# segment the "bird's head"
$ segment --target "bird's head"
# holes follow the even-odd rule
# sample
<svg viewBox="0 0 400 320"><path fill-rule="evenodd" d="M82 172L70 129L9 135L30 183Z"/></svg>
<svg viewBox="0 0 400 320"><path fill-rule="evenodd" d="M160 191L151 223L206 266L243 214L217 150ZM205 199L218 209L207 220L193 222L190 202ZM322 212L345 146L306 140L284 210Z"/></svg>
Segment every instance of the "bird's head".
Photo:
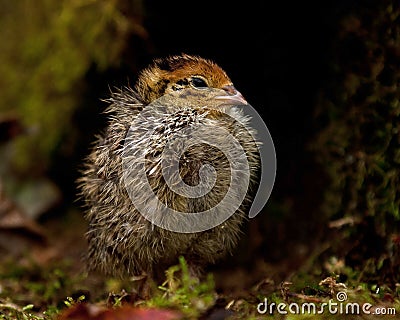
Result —
<svg viewBox="0 0 400 320"><path fill-rule="evenodd" d="M139 77L135 88L142 100L146 105L167 94L174 94L185 89L192 89L192 91L203 91L208 88L221 90L220 94L214 97L222 104L229 103L233 103L248 104L240 93L233 85L232 82L223 69L213 62L209 60L194 56L184 54L177 56L173 56L163 59L156 59L148 68L143 70Z"/></svg>

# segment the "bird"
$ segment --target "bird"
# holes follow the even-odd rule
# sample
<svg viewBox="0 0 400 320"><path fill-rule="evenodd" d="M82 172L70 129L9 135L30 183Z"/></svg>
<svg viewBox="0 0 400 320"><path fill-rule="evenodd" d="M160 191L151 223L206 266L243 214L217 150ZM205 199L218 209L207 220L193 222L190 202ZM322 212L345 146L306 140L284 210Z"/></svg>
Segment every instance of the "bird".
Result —
<svg viewBox="0 0 400 320"><path fill-rule="evenodd" d="M237 106L249 104L235 87L225 71L213 61L195 55L181 54L156 59L139 74L134 87L128 86L112 90L105 113L109 121L104 131L96 137L94 145L84 163L81 175L78 181L79 195L84 199L85 217L88 222L87 240L88 244L86 259L89 271L96 270L107 276L126 278L142 278L159 281L167 267L177 263L179 256L186 258L191 275L201 276L205 267L232 253L239 240L243 224L260 180L260 157L255 130L248 125L249 120ZM232 164L217 144L226 144L226 136L220 132L228 132L243 149L248 170L247 181L244 173L237 175L239 184L233 194L244 190L243 201L227 219L209 229L191 232L181 232L155 224L140 212L140 203L156 211L164 206L190 217L195 212L203 212L218 205L228 193L228 188L235 189L232 173ZM185 136L188 128L205 123L205 129L199 131L200 143L190 146L184 151L179 159L178 175L187 187L195 187L202 183L201 169L206 163L215 174L214 185L207 193L196 198L183 196L170 188L163 174L162 167L162 153L171 136ZM143 191L143 181L135 174L124 174L124 156L133 148L136 154L130 157L134 163L138 163L138 154L142 155L146 176L152 192ZM153 205L150 193L154 193L159 205ZM218 208L218 212L228 211L228 206ZM151 110L162 110L155 117ZM174 214L162 212L161 216Z"/></svg>

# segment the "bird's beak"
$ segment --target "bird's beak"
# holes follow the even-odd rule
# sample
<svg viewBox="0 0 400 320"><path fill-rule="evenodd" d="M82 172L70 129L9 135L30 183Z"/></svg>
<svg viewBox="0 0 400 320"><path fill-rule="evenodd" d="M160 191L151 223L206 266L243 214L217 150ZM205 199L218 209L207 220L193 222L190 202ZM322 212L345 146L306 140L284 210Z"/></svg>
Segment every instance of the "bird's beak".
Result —
<svg viewBox="0 0 400 320"><path fill-rule="evenodd" d="M214 97L218 100L222 100L227 102L223 104L233 104L233 105L237 104L244 105L248 105L248 103L242 95L235 87L231 85L228 85L221 88L227 93L225 94Z"/></svg>

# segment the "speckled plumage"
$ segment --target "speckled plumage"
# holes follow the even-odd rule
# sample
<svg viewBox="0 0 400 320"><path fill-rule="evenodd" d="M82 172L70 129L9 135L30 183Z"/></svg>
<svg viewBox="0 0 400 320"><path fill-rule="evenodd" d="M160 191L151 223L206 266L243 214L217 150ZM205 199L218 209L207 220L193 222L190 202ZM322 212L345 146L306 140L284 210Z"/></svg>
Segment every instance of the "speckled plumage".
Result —
<svg viewBox="0 0 400 320"><path fill-rule="evenodd" d="M89 269L97 269L106 274L123 277L135 276L145 274L152 276L154 272L176 262L180 255L184 256L192 268L201 267L217 260L233 250L239 238L241 226L256 189L258 179L259 157L257 145L249 131L243 125L249 120L237 109L214 97L213 92L230 95L235 91L230 80L223 70L213 62L197 57L183 55L156 61L147 69L142 72L134 89L126 88L112 93L108 101L110 105L106 112L109 116L109 123L104 133L98 137L95 146L87 159L82 177L79 181L79 187L88 209L85 216L89 223L87 235L89 246L87 257ZM147 141L138 141L146 144L147 173L150 184L161 201L181 212L193 212L203 211L219 202L223 197L230 183L230 171L229 163L222 153L213 147L205 145L192 146L184 155L180 164L180 175L187 184L194 185L199 183L198 169L205 163L212 165L216 170L218 179L214 188L206 195L198 199L189 199L170 191L161 174L160 155L168 137L193 124L202 123L227 129L241 144L246 153L250 169L250 184L245 200L242 205L230 218L220 225L207 231L195 233L179 233L166 230L153 225L137 211L128 195L123 179L122 155L127 132L138 115L148 104L167 94L162 103L167 106L165 116L155 119L143 119L155 130ZM193 85L193 76L200 76L212 90L201 90ZM223 141L221 137L214 136L215 142ZM132 184L138 183L132 176ZM233 119L241 119L241 124ZM136 196L144 196L138 192ZM214 132L205 132L206 135Z"/></svg>

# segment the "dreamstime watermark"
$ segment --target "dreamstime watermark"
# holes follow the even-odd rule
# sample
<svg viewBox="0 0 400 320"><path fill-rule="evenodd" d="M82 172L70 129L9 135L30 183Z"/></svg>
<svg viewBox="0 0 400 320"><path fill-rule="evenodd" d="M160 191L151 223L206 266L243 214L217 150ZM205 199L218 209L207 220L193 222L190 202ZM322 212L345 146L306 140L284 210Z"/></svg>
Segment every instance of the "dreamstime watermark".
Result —
<svg viewBox="0 0 400 320"><path fill-rule="evenodd" d="M265 314L272 315L276 313L283 315L286 314L301 314L314 315L327 313L331 314L350 315L396 315L396 309L393 307L375 307L369 303L347 302L347 293L343 291L339 291L336 295L336 302L332 298L327 302L319 303L311 302L295 303L297 302L288 303L279 303L269 302L267 298L262 302L257 305L257 312L260 314Z"/></svg>
<svg viewBox="0 0 400 320"><path fill-rule="evenodd" d="M276 171L276 155L272 139L268 129L261 117L252 106L241 104L228 96L222 96L223 90L209 88L201 90L188 89L164 96L150 104L137 114L125 138L122 155L124 185L135 207L148 221L157 226L174 232L189 233L204 231L220 225L237 211L246 197L251 180L252 169L245 145L253 143L260 156L260 181L258 189L249 211L249 217L253 218L260 212L268 200L273 188ZM194 170L188 174L198 175L197 183L187 184L182 177L182 170ZM179 211L183 199L188 199L190 211ZM225 177L219 178L220 170L229 169L229 182ZM214 198L215 193L221 196L217 203ZM213 111L218 113L218 117L212 116ZM160 200L160 194L168 196ZM222 154L225 160L218 160ZM211 207L205 208L209 203L213 203ZM216 192L212 193L213 188L218 188ZM217 156L214 150L219 150Z"/></svg>

